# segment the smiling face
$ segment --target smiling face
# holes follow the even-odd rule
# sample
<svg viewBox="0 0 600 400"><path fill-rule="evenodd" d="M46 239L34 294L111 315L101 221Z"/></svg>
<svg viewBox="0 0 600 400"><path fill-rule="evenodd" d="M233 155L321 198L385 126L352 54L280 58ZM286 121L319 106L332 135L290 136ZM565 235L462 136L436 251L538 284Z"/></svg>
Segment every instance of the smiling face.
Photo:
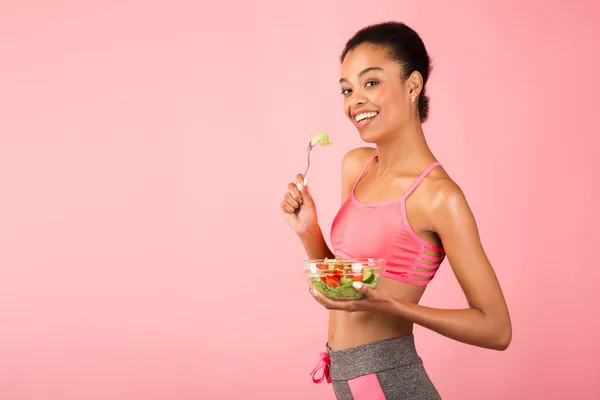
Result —
<svg viewBox="0 0 600 400"><path fill-rule="evenodd" d="M344 100L344 112L358 130L361 137L365 142L375 143L396 134L416 118L416 104L419 89L418 80L421 75L414 74L406 81L402 78L403 72L400 63L391 59L385 48L368 43L363 43L347 53L342 63L340 85ZM416 101L411 102L412 95Z"/></svg>

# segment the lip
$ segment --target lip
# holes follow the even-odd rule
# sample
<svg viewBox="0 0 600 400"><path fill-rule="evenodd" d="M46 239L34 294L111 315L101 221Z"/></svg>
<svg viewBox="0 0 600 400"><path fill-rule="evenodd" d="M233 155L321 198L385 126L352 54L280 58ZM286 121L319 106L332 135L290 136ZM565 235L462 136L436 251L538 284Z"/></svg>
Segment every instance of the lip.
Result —
<svg viewBox="0 0 600 400"><path fill-rule="evenodd" d="M364 110L358 110L354 112L351 113L352 120L355 125L359 128L363 127L367 125L373 121L379 114L379 111L375 110L368 110L362 109ZM359 122L356 121L356 116L360 114L367 113L371 113L369 112L374 112L378 114L375 117L364 119Z"/></svg>

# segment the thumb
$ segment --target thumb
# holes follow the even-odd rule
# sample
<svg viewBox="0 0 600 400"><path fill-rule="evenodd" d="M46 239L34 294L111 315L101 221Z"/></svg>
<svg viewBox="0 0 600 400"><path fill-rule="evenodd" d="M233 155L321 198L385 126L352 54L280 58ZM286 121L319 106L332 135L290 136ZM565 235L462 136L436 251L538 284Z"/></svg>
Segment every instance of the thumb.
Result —
<svg viewBox="0 0 600 400"><path fill-rule="evenodd" d="M312 196L308 187L306 183L307 183L306 178L302 178L304 179L297 181L297 185L301 193L303 201L303 204L310 207L314 205L314 202Z"/></svg>
<svg viewBox="0 0 600 400"><path fill-rule="evenodd" d="M368 286L361 282L354 282L352 285L357 291L366 295L367 296L371 295L370 294L371 289Z"/></svg>

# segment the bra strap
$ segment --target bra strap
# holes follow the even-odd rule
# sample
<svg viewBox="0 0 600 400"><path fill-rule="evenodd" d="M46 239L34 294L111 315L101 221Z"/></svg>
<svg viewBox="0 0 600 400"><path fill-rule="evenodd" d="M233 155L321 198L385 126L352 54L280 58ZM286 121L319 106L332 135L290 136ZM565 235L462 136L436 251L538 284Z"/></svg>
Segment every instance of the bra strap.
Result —
<svg viewBox="0 0 600 400"><path fill-rule="evenodd" d="M378 157L377 153L376 155L375 155L371 158L364 169L362 173L354 185L352 191L353 194L358 184L362 179L366 173L371 164L374 159Z"/></svg>
<svg viewBox="0 0 600 400"><path fill-rule="evenodd" d="M421 174L411 185L403 196L403 199L406 199L416 188L422 181L431 171L434 168L441 165L440 162L435 162L431 164L421 173Z"/></svg>

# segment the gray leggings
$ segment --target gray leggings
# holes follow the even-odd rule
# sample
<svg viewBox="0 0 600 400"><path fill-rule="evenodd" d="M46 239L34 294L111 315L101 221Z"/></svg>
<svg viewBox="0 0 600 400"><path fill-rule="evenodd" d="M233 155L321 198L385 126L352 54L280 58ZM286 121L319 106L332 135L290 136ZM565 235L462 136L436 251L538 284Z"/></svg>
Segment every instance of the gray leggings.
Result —
<svg viewBox="0 0 600 400"><path fill-rule="evenodd" d="M341 350L332 350L326 346L330 359L330 375L335 396L339 400L441 400L440 396L424 368L422 360L417 353L414 342L414 337L412 334Z"/></svg>

